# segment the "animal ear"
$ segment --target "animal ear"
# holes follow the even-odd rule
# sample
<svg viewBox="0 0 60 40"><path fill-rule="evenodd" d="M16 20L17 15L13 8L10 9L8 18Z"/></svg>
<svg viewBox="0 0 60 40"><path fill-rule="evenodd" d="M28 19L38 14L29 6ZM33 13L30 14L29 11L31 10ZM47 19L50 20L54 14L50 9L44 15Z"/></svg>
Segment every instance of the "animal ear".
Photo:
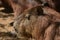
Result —
<svg viewBox="0 0 60 40"><path fill-rule="evenodd" d="M43 15L43 10L39 5L37 8L37 14L38 16Z"/></svg>

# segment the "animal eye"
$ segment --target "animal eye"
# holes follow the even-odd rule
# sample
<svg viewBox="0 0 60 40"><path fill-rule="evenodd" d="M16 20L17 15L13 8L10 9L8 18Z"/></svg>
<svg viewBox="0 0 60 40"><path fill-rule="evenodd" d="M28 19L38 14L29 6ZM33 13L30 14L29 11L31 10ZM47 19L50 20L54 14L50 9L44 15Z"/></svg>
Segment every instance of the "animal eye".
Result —
<svg viewBox="0 0 60 40"><path fill-rule="evenodd" d="M26 14L25 17L26 18L29 20L30 20L30 14Z"/></svg>
<svg viewBox="0 0 60 40"><path fill-rule="evenodd" d="M30 20L30 14L28 17L28 20Z"/></svg>

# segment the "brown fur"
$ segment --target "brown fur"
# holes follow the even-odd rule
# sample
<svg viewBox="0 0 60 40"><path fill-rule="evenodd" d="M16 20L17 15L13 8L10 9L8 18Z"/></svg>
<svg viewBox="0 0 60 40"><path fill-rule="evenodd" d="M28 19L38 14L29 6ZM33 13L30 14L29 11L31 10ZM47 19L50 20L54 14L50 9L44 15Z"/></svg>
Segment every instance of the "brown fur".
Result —
<svg viewBox="0 0 60 40"><path fill-rule="evenodd" d="M47 39L50 40L50 39L53 40L53 38L55 35L53 35L53 32L55 32L55 31L57 27L56 27L56 22L60 22L59 20L60 20L58 16L58 13L55 12L55 13L50 13L50 12L48 12L50 10L45 8L44 10L45 10L45 12L43 12L43 9L42 10L40 6L34 7L34 8L29 9L25 11L19 17L17 17L17 19L15 20L15 24L14 24L15 29L17 30L18 37L21 37L22 36L22 37L27 37L28 38L28 37L31 38L31 37L37 40L44 40L45 39L45 40ZM48 32L48 29L50 29L50 31ZM50 9L51 11L55 11ZM59 20L55 20L55 19L59 19ZM40 11L37 11L37 10L40 10ZM54 14L56 13L57 15ZM47 12L46 10L48 10ZM52 33L50 34L50 32ZM47 35L45 35L47 33ZM52 37L51 37L52 34ZM38 15L38 14L40 14ZM52 30L54 30L52 31ZM31 35L29 36L29 35ZM48 13L49 13L49 14ZM49 35L48 34L49 34ZM46 37L46 38L45 38Z"/></svg>
<svg viewBox="0 0 60 40"><path fill-rule="evenodd" d="M35 0L39 3L45 4L45 5L50 7L51 8L55 9L56 11L60 12L60 0Z"/></svg>
<svg viewBox="0 0 60 40"><path fill-rule="evenodd" d="M36 1L32 0L1 0L4 5L8 6L9 6L13 9L14 13L15 18L16 17L20 15L25 9L31 8L38 5L38 3ZM7 4L8 4L9 5L7 5Z"/></svg>
<svg viewBox="0 0 60 40"><path fill-rule="evenodd" d="M43 33L42 32L47 28L50 23L50 17L47 15L43 14L43 12L41 12L42 11L43 11L40 7L39 11L40 10L39 14L40 13L40 15L38 15L37 11L38 13L37 9L38 10L37 8L41 6L38 6L34 8L29 10L25 11L22 16L20 15L21 16L17 19L16 20L14 25L16 26L14 26L16 29L19 36L20 34L20 36L25 33L25 32L33 36L31 37L34 38L37 40L39 40L42 35L43 37ZM30 16L30 19L27 18ZM26 18L25 19L25 17L26 17ZM22 34L21 35L21 33L22 33ZM42 33L42 34L41 35L41 33ZM23 35L23 36L24 36L25 35Z"/></svg>

